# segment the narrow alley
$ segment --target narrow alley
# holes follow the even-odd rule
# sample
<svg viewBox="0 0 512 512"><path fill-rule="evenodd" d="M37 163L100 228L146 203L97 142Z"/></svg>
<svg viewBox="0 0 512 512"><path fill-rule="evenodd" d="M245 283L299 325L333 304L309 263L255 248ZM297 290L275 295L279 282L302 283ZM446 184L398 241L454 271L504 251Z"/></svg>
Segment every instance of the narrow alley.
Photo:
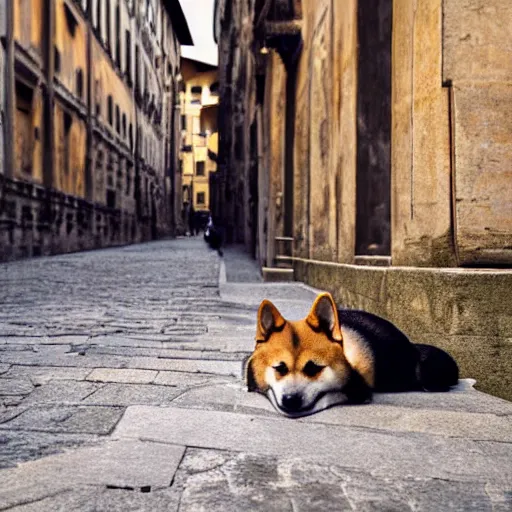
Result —
<svg viewBox="0 0 512 512"><path fill-rule="evenodd" d="M443 503L457 503L459 509L504 510L510 508L512 404L471 389L471 381L462 381L458 389L447 394L412 393L376 396L374 405L336 408L296 421L278 415L264 396L245 392L241 360L253 350L256 309L263 298L271 298L287 318L301 318L307 313L316 291L300 283L262 283L252 260L229 247L223 260L198 237L5 263L0 270L0 398L0 509L21 511L174 510L324 510L336 503L336 510L354 509L441 510Z"/></svg>

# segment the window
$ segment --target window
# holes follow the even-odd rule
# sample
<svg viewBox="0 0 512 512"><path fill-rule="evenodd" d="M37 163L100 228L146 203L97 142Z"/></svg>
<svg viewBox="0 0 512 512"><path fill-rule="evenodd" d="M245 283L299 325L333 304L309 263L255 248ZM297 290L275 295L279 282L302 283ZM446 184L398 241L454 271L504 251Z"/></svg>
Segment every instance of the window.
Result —
<svg viewBox="0 0 512 512"><path fill-rule="evenodd" d="M109 95L107 101L108 121L108 122L112 127L113 123L113 100L111 95Z"/></svg>
<svg viewBox="0 0 512 512"><path fill-rule="evenodd" d="M33 131L33 90L20 82L16 81L16 111L15 134L16 169L27 174L32 174L33 156L33 139L32 135Z"/></svg>
<svg viewBox="0 0 512 512"><path fill-rule="evenodd" d="M120 12L120 8L119 3L116 7L115 19L116 29L116 61L119 67L121 67L121 29Z"/></svg>
<svg viewBox="0 0 512 512"><path fill-rule="evenodd" d="M72 116L67 112L63 112L64 137L64 141L63 154L62 156L64 164L64 172L67 177L70 173L71 155L71 138L70 136L71 132L72 120Z"/></svg>
<svg viewBox="0 0 512 512"><path fill-rule="evenodd" d="M196 195L196 204L199 205L204 205L205 203L205 193L203 192L198 192Z"/></svg>
<svg viewBox="0 0 512 512"><path fill-rule="evenodd" d="M60 52L56 46L54 46L54 69L56 73L59 73L61 70L61 61Z"/></svg>
<svg viewBox="0 0 512 512"><path fill-rule="evenodd" d="M79 67L76 71L76 92L79 97L82 98L83 94L83 85L84 87L83 80L83 70Z"/></svg>
<svg viewBox="0 0 512 512"><path fill-rule="evenodd" d="M106 5L106 39L107 49L110 54L111 51L111 4L110 0L107 0Z"/></svg>
<svg viewBox="0 0 512 512"><path fill-rule="evenodd" d="M186 130L187 124L187 119L186 115L182 114L181 117L181 128L182 130Z"/></svg>
<svg viewBox="0 0 512 512"><path fill-rule="evenodd" d="M122 116L122 134L124 138L126 138L127 132L127 121L126 114L123 113Z"/></svg>
<svg viewBox="0 0 512 512"><path fill-rule="evenodd" d="M131 189L131 181L132 167L130 166L127 167L126 176L126 189L125 193L128 197L130 195Z"/></svg>
<svg viewBox="0 0 512 512"><path fill-rule="evenodd" d="M78 22L73 13L70 7L65 2L64 6L65 16L68 29L69 32L72 37L76 36L75 35L77 26L78 26Z"/></svg>
<svg viewBox="0 0 512 512"><path fill-rule="evenodd" d="M106 199L107 207L110 208L115 208L116 206L116 192L113 190L107 190L106 193Z"/></svg>
<svg viewBox="0 0 512 512"><path fill-rule="evenodd" d="M194 94L199 94L199 96L202 92L202 87L200 86L193 86L191 89L191 93Z"/></svg>
<svg viewBox="0 0 512 512"><path fill-rule="evenodd" d="M216 96L219 94L219 82L215 82L210 85L210 94Z"/></svg>
<svg viewBox="0 0 512 512"><path fill-rule="evenodd" d="M101 34L102 30L101 26L102 18L102 0L97 0L96 9L96 28L101 40Z"/></svg>
<svg viewBox="0 0 512 512"><path fill-rule="evenodd" d="M133 149L134 144L133 135L133 126L130 122L129 127L129 139L130 149L134 150Z"/></svg>
<svg viewBox="0 0 512 512"><path fill-rule="evenodd" d="M120 133L121 129L121 121L120 110L118 105L116 105L116 126L115 126L117 133Z"/></svg>
<svg viewBox="0 0 512 512"><path fill-rule="evenodd" d="M129 30L125 30L125 40L126 48L125 59L126 57L125 66L125 72L128 79L128 83L131 84L132 79L131 70L131 34Z"/></svg>
<svg viewBox="0 0 512 512"><path fill-rule="evenodd" d="M196 162L196 175L199 176L204 176L205 174L205 162L203 161L198 161L200 162Z"/></svg>
<svg viewBox="0 0 512 512"><path fill-rule="evenodd" d="M140 89L139 65L139 47L140 46L136 45L135 50L135 87L136 89Z"/></svg>

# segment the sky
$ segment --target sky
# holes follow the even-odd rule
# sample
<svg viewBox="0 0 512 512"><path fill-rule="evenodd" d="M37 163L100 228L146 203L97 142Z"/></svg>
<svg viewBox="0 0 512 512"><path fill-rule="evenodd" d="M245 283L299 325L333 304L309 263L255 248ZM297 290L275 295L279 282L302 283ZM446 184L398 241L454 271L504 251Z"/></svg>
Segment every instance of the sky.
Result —
<svg viewBox="0 0 512 512"><path fill-rule="evenodd" d="M194 44L194 46L182 46L182 56L193 59L213 65L217 65L218 61L217 46L214 41L213 36L213 14L214 0L179 0L187 20Z"/></svg>

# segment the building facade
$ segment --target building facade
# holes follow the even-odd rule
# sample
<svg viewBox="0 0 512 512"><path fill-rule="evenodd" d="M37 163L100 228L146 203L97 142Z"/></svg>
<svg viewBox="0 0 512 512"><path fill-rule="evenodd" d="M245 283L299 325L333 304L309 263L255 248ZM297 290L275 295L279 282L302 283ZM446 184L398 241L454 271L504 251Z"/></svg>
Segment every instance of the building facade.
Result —
<svg viewBox="0 0 512 512"><path fill-rule="evenodd" d="M180 167L182 171L182 210L184 214L190 205L197 211L206 211L210 209L210 175L216 171L216 158L218 150L217 112L218 104L218 86L217 67L187 58L181 58L181 71L183 79L183 85L180 97L181 105L181 120L182 140L180 156Z"/></svg>
<svg viewBox="0 0 512 512"><path fill-rule="evenodd" d="M326 0L266 0L238 1L216 0L215 30L219 48L220 138L217 192L222 199L216 212L221 217L230 240L244 243L264 268L276 265L280 239L292 243L290 260L296 278L333 293L341 305L366 309L391 319L417 342L431 342L452 352L461 365L463 375L476 378L480 388L512 399L512 298L510 291L512 284L512 126L508 114L512 106L512 4L498 0L417 0L382 0L333 2Z"/></svg>
<svg viewBox="0 0 512 512"><path fill-rule="evenodd" d="M177 132L180 45L193 43L178 0L7 0L3 8L5 88L4 145L3 171L0 178L0 260L80 250L152 239L173 233L176 217L174 197L177 166Z"/></svg>

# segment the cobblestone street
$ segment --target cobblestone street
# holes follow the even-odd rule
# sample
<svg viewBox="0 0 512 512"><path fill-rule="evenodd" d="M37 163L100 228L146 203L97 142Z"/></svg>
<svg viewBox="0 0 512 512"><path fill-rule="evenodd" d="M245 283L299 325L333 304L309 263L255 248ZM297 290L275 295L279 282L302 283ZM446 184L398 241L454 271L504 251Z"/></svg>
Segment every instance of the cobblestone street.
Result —
<svg viewBox="0 0 512 512"><path fill-rule="evenodd" d="M378 395L372 405L335 408L307 418L291 420L278 416L263 396L245 393L242 378L242 359L252 351L257 306L264 297L274 301L285 317L298 318L306 314L317 292L299 283L263 284L252 261L235 249L227 249L223 260L198 237L6 263L0 269L0 510L38 511L159 510L338 510L447 510L509 510L512 505L512 404L475 391L467 381L448 394L405 393L400 395Z"/></svg>

